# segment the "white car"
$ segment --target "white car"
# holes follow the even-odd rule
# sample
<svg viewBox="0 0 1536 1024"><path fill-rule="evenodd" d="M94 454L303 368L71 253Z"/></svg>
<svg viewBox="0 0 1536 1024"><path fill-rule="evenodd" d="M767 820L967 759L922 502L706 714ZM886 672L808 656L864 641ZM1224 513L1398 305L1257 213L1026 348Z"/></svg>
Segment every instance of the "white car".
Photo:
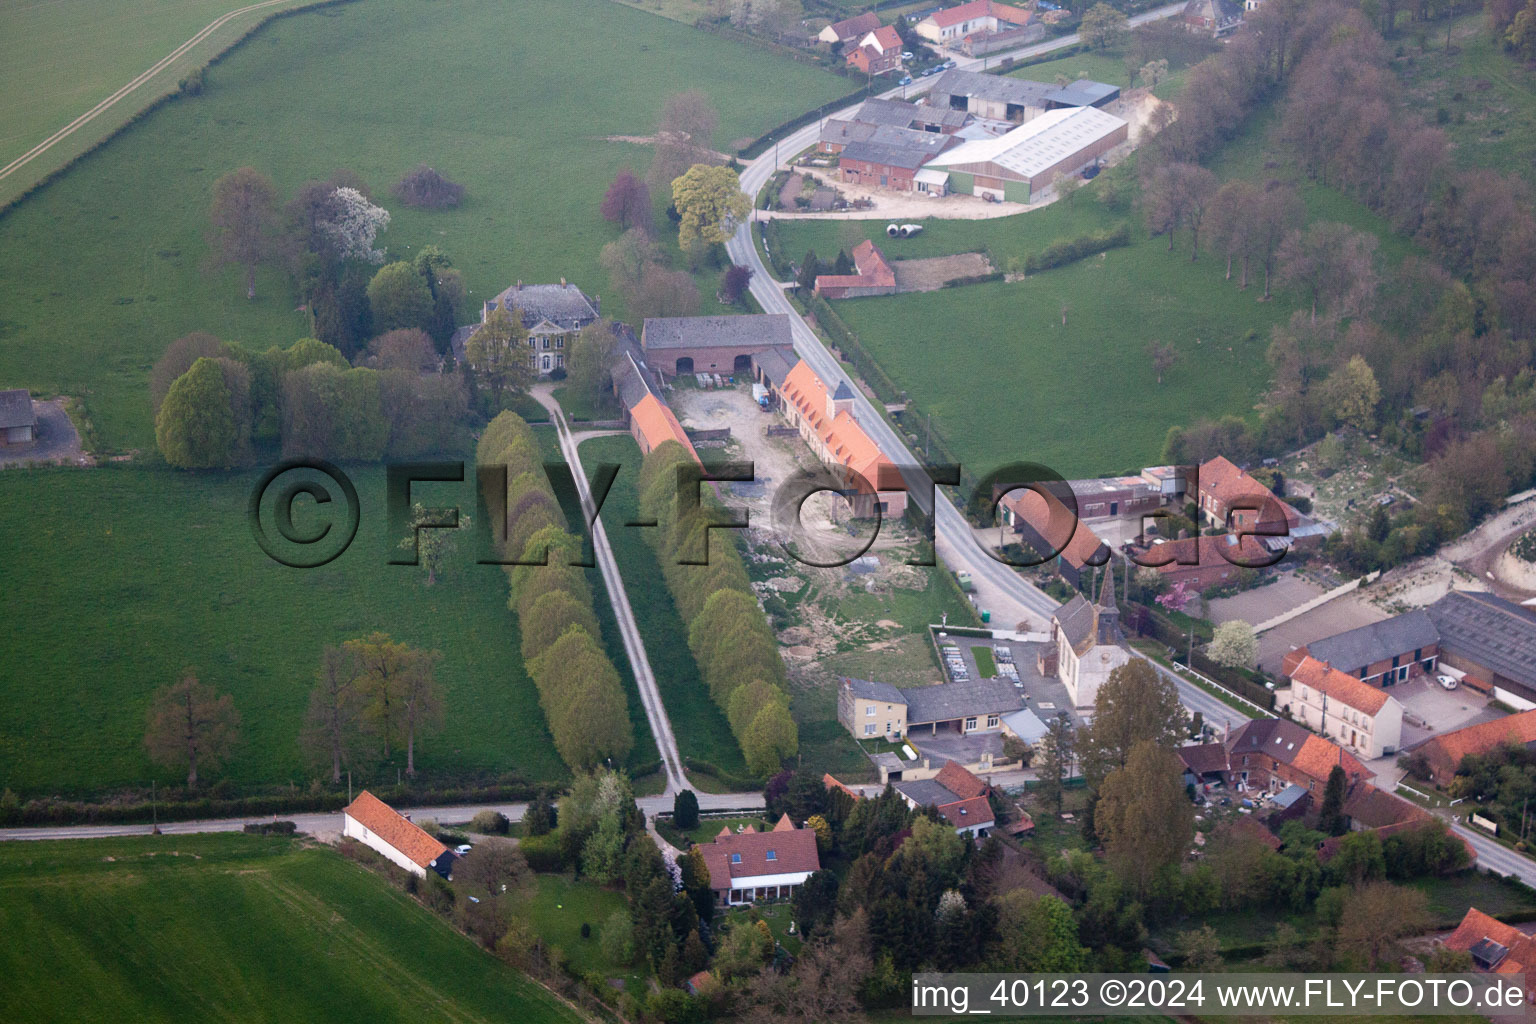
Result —
<svg viewBox="0 0 1536 1024"><path fill-rule="evenodd" d="M454 851L457 856L463 856L469 853L472 848L470 844L463 844L456 847Z"/></svg>
<svg viewBox="0 0 1536 1024"><path fill-rule="evenodd" d="M1439 674L1436 678L1441 687L1448 691L1456 689L1458 685L1458 681L1452 676L1445 674Z"/></svg>

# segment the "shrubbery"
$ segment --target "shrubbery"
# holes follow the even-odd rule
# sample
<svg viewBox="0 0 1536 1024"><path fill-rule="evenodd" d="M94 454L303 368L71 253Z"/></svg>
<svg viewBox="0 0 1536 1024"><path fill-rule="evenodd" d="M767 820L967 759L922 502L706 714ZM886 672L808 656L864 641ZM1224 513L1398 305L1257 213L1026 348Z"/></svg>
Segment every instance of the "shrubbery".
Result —
<svg viewBox="0 0 1536 1024"><path fill-rule="evenodd" d="M660 529L648 531L676 606L689 627L689 645L715 704L725 712L751 772L762 777L778 771L783 759L798 752L798 729L789 713L783 664L763 611L759 607L736 546L718 531L709 531L707 523L727 519L722 505L700 484L700 504L689 509L680 502L679 469L692 464L692 457L676 442L667 442L647 455L641 468L640 510L660 523ZM708 564L682 564L686 560Z"/></svg>
<svg viewBox="0 0 1536 1024"><path fill-rule="evenodd" d="M1038 253L1031 253L1025 258L1023 268L1025 273L1033 273L1065 265L1112 249L1129 245L1131 240L1129 224L1123 223L1114 229L1086 235L1073 239L1056 241Z"/></svg>
<svg viewBox="0 0 1536 1024"><path fill-rule="evenodd" d="M395 196L406 205L434 209L452 208L458 206L464 195L464 186L451 181L429 166L423 164L417 166L397 183L393 191Z"/></svg>

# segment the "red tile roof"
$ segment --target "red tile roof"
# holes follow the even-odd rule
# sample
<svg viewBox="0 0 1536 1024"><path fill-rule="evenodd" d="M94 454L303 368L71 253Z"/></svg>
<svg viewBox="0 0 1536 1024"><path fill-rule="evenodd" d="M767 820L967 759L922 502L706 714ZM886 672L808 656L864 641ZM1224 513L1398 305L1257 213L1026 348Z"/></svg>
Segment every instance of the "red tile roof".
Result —
<svg viewBox="0 0 1536 1024"><path fill-rule="evenodd" d="M859 474L871 487L879 489L882 481L889 482L895 479L895 467L847 410L839 411L834 418L827 418L826 386L805 361L801 359L786 376L781 392L786 401L795 407L824 445L829 459Z"/></svg>
<svg viewBox="0 0 1536 1024"><path fill-rule="evenodd" d="M787 813L784 813L771 831L776 832L794 831L796 827L791 820Z"/></svg>
<svg viewBox="0 0 1536 1024"><path fill-rule="evenodd" d="M1273 850L1278 850L1281 845L1281 840L1268 829L1251 817L1241 816L1222 826L1223 830L1234 836L1252 838L1262 842Z"/></svg>
<svg viewBox="0 0 1536 1024"><path fill-rule="evenodd" d="M1218 456L1199 466L1199 490L1225 505L1247 498L1264 501L1260 523L1271 519L1281 514L1290 526L1300 525L1299 513L1275 496L1272 491L1223 456Z"/></svg>
<svg viewBox="0 0 1536 1024"><path fill-rule="evenodd" d="M985 796L989 786L958 762L951 760L943 765L935 778L938 783L962 800Z"/></svg>
<svg viewBox="0 0 1536 1024"><path fill-rule="evenodd" d="M983 826L990 826L996 820L986 797L978 796L971 798L936 806L939 813L956 828Z"/></svg>
<svg viewBox="0 0 1536 1024"><path fill-rule="evenodd" d="M733 836L726 830L711 843L700 847L709 870L712 890L726 890L732 888L735 879L781 874L810 873L820 868L814 831L791 827L785 831L750 832ZM770 852L775 855L771 861L768 856ZM739 862L732 860L739 854Z"/></svg>
<svg viewBox="0 0 1536 1024"><path fill-rule="evenodd" d="M679 442L697 462L699 458L685 431L669 407L652 394L647 394L630 411L632 421L644 436L648 449L652 450L669 440Z"/></svg>
<svg viewBox="0 0 1536 1024"><path fill-rule="evenodd" d="M902 45L898 31L892 26L886 25L872 32L875 44L882 53L893 49L900 50Z"/></svg>
<svg viewBox="0 0 1536 1024"><path fill-rule="evenodd" d="M991 16L1009 24L1022 25L1027 24L1031 17L1031 13L1018 8L987 0L974 0L972 2L937 12L931 16L934 23L943 28L971 19Z"/></svg>
<svg viewBox="0 0 1536 1024"><path fill-rule="evenodd" d="M840 41L845 41L851 38L859 37L880 27L880 18L875 12L870 11L842 21L833 23L829 26Z"/></svg>
<svg viewBox="0 0 1536 1024"><path fill-rule="evenodd" d="M366 790L344 809L344 814L355 820L420 867L429 868L436 859L448 851L447 847Z"/></svg>
<svg viewBox="0 0 1536 1024"><path fill-rule="evenodd" d="M1493 721L1478 724L1443 734L1432 739L1420 748L1426 755L1441 762L1454 772L1464 756L1485 753L1503 744L1511 742L1522 745L1536 742L1536 710L1515 713Z"/></svg>
<svg viewBox="0 0 1536 1024"><path fill-rule="evenodd" d="M1351 789L1343 806L1343 812L1362 828L1378 828L1410 822L1423 822L1431 817L1428 811L1387 791L1366 783L1361 783Z"/></svg>
<svg viewBox="0 0 1536 1024"><path fill-rule="evenodd" d="M1369 777L1373 774L1353 755L1339 746L1321 737L1313 735L1308 737L1290 761L1291 765L1311 777L1326 782L1334 765L1342 766L1347 777Z"/></svg>
<svg viewBox="0 0 1536 1024"><path fill-rule="evenodd" d="M1083 569L1104 546L1104 542L1059 499L1052 494L1044 494L1032 489L1017 489L1004 496L1000 503L1015 516L1027 523L1054 549L1060 549L1059 556L1074 568ZM1038 552L1042 557L1046 552Z"/></svg>
<svg viewBox="0 0 1536 1024"><path fill-rule="evenodd" d="M1197 744L1189 744L1177 748L1176 753L1187 769L1196 775L1226 771L1230 768L1228 750L1219 742Z"/></svg>
<svg viewBox="0 0 1536 1024"><path fill-rule="evenodd" d="M857 272L853 275L818 275L815 282L815 290L822 291L830 288L869 287L895 287L895 271L873 241L866 239L853 248L852 256Z"/></svg>
<svg viewBox="0 0 1536 1024"><path fill-rule="evenodd" d="M862 795L849 787L828 773L823 775L823 783L827 790L839 790L856 800L862 799Z"/></svg>
<svg viewBox="0 0 1536 1024"><path fill-rule="evenodd" d="M1225 534L1216 536L1205 535L1169 541L1149 548L1148 553L1169 560L1154 567L1160 572L1169 574L1224 562L1230 563L1235 567L1263 567L1275 556L1252 535Z"/></svg>
<svg viewBox="0 0 1536 1024"><path fill-rule="evenodd" d="M1389 697L1384 691L1307 655L1289 675L1292 681L1312 688L1332 699L1363 713L1374 716L1384 707Z"/></svg>

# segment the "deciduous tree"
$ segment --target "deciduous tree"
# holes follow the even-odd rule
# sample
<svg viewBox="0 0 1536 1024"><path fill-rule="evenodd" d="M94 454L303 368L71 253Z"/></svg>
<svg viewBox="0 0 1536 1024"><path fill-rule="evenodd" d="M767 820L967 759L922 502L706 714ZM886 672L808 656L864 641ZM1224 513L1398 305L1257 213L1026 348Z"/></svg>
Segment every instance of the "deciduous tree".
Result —
<svg viewBox="0 0 1536 1024"><path fill-rule="evenodd" d="M1146 893L1155 874L1162 869L1180 864L1192 844L1194 831L1194 809L1185 792L1182 780L1183 766L1177 756L1156 741L1142 740L1132 748L1123 767L1110 773L1102 783L1094 814L1094 827L1119 875L1138 893Z"/></svg>
<svg viewBox="0 0 1536 1024"><path fill-rule="evenodd" d="M612 320L601 319L583 328L572 342L566 358L567 386L596 405L609 396L612 385L612 370L619 349Z"/></svg>
<svg viewBox="0 0 1536 1024"><path fill-rule="evenodd" d="M367 293L375 330L381 333L405 328L423 329L431 323L433 311L433 297L428 282L412 263L399 261L381 267L369 283Z"/></svg>
<svg viewBox="0 0 1536 1024"><path fill-rule="evenodd" d="M362 670L354 653L341 647L327 645L323 650L300 744L313 763L329 763L332 783L340 783L343 766L348 764L357 744L362 711L362 694L359 687Z"/></svg>
<svg viewBox="0 0 1536 1024"><path fill-rule="evenodd" d="M1281 244L1278 253L1279 283L1300 288L1308 299L1312 318L1316 319L1320 307L1339 315L1348 316L1360 313L1375 291L1377 279L1374 263L1377 238L1337 222L1322 221L1313 224L1304 231L1292 231Z"/></svg>
<svg viewBox="0 0 1536 1024"><path fill-rule="evenodd" d="M465 358L475 370L476 380L490 390L493 408L501 410L504 394L521 395L531 386L535 375L526 343L528 333L523 324L520 309L511 313L498 306L466 341Z"/></svg>
<svg viewBox="0 0 1536 1024"><path fill-rule="evenodd" d="M1337 949L1360 969L1374 971L1392 961L1399 939L1422 932L1429 922L1427 894L1420 889L1395 886L1386 882L1374 882L1356 888L1346 896L1337 936Z"/></svg>
<svg viewBox="0 0 1536 1024"><path fill-rule="evenodd" d="M606 221L619 225L623 230L638 229L649 235L654 227L650 188L628 168L620 170L606 192L599 211Z"/></svg>
<svg viewBox="0 0 1536 1024"><path fill-rule="evenodd" d="M1100 2L1095 4L1082 15L1079 31L1081 37L1095 47L1101 49L1106 49L1118 42L1127 29L1128 19L1123 12L1105 3Z"/></svg>
<svg viewBox="0 0 1536 1024"><path fill-rule="evenodd" d="M187 767L187 787L197 787L200 770L211 770L227 759L238 741L240 720L230 695L218 693L213 687L201 683L190 668L185 670L181 680L157 692L150 705L144 742L151 761L166 767Z"/></svg>
<svg viewBox="0 0 1536 1024"><path fill-rule="evenodd" d="M1148 343L1146 350L1156 376L1157 384L1162 385L1165 375L1177 362L1179 355L1178 350L1172 345L1165 342L1153 341Z"/></svg>
<svg viewBox="0 0 1536 1024"><path fill-rule="evenodd" d="M1215 629L1209 651L1211 659L1224 666L1235 668L1252 668L1257 656L1257 639L1252 626L1243 620L1235 619L1220 624Z"/></svg>
<svg viewBox="0 0 1536 1024"><path fill-rule="evenodd" d="M244 269L248 299L255 299L255 276L257 267L275 253L276 191L270 179L253 168L244 167L223 175L215 182L210 217L214 266L236 265Z"/></svg>
<svg viewBox="0 0 1536 1024"><path fill-rule="evenodd" d="M728 167L696 163L672 183L672 194L675 206L681 217L679 224L679 245L685 252L700 244L723 244L734 234L737 224L750 212L750 201L742 190L738 174Z"/></svg>
<svg viewBox="0 0 1536 1024"><path fill-rule="evenodd" d="M1083 732L1079 744L1085 772L1091 785L1104 778L1111 771L1125 767L1132 749L1139 743L1148 742L1160 747L1171 748L1180 744L1187 733L1187 715L1172 684L1147 661L1139 657L1112 671L1096 695L1093 721Z"/></svg>

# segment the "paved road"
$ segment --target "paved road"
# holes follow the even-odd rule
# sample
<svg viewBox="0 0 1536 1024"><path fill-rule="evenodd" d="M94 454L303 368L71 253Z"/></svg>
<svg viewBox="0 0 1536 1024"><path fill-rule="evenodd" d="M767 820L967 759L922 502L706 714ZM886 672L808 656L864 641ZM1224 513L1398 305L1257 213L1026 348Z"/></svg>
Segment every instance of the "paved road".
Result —
<svg viewBox="0 0 1536 1024"><path fill-rule="evenodd" d="M0 168L0 179L7 177L101 115L159 74L194 47L232 20L248 13L289 3L291 0L265 0L227 13L216 19L159 61L78 117L20 156Z"/></svg>
<svg viewBox="0 0 1536 1024"><path fill-rule="evenodd" d="M149 834L151 825L133 825L89 825L0 829L0 841L19 840L75 839ZM528 805L523 802L510 803L402 808L402 812L418 822L430 818L440 822L464 822L483 810L499 811L513 821L521 820ZM246 823L271 819L244 817L164 823L160 827L163 834L239 832ZM709 811L764 807L762 793L734 794L717 794L697 793L700 810ZM315 835L340 832L343 823L340 812L282 815L282 820L292 820L299 831ZM671 812L673 801L670 795L639 797L636 802L649 818L662 811Z"/></svg>
<svg viewBox="0 0 1536 1024"><path fill-rule="evenodd" d="M689 787L673 732L635 619L602 522L599 517L592 524L593 547L649 724L659 750L667 779L666 793L671 794ZM549 411L556 426L562 452L573 474L585 516L592 518L594 505L577 447L562 411L547 388L535 389L534 395Z"/></svg>

